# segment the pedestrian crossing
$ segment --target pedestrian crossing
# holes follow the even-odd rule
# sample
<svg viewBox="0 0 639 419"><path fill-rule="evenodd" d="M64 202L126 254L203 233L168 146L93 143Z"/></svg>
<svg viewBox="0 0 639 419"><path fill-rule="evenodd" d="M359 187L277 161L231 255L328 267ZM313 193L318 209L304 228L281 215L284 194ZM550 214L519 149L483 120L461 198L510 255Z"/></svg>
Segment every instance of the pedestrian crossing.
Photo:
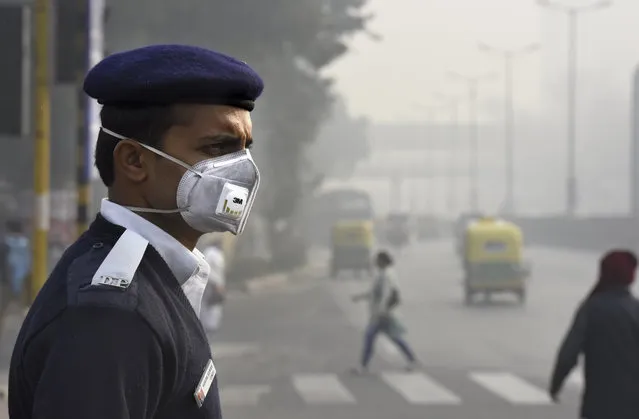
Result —
<svg viewBox="0 0 639 419"><path fill-rule="evenodd" d="M314 374L293 377L293 385L301 397L309 404L355 404L356 400L346 387L342 384L336 375L332 374Z"/></svg>
<svg viewBox="0 0 639 419"><path fill-rule="evenodd" d="M221 377L220 394L223 406L257 406L263 403L280 406L290 404L310 406L348 406L383 403L387 405L394 403L402 403L417 406L455 406L477 404L496 403L513 406L547 406L553 404L547 394L542 379L528 379L509 372L494 371L448 372L430 373L421 371L410 372L394 371L384 371L358 376L348 373L294 374L266 384L256 385L227 385ZM567 387L577 388L569 381Z"/></svg>

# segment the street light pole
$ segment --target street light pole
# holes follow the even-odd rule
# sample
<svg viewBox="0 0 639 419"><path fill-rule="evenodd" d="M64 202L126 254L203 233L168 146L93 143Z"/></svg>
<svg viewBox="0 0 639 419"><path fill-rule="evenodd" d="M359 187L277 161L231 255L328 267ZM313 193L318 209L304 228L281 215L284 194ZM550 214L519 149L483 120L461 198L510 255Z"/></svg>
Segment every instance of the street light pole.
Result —
<svg viewBox="0 0 639 419"><path fill-rule="evenodd" d="M502 56L504 60L504 122L506 165L506 191L504 203L506 213L513 214L515 210L514 189L515 180L514 167L515 125L514 127L514 94L513 71L513 60L519 55L528 54L539 50L539 43L531 44L519 49L498 49L481 42L478 46L480 50L490 53L496 53Z"/></svg>
<svg viewBox="0 0 639 419"><path fill-rule="evenodd" d="M555 1L547 0L538 0L538 4L543 7L566 14L568 18L568 45L567 90L567 115L568 119L567 124L568 147L567 168L567 211L569 215L574 215L577 207L577 184L576 161L576 107L577 57L577 26L579 14L585 12L599 10L606 8L612 5L612 0L600 0L586 5L576 6L572 6L564 5Z"/></svg>
<svg viewBox="0 0 639 419"><path fill-rule="evenodd" d="M450 113L450 126L447 131L448 133L448 169L447 202L447 209L449 217L454 217L454 213L457 206L456 202L457 188L456 176L457 176L456 160L457 148L457 143L459 140L459 117L458 113L459 107L459 100L448 96L439 92L435 92L434 96L444 102Z"/></svg>
<svg viewBox="0 0 639 419"><path fill-rule="evenodd" d="M505 117L506 169L506 189L505 210L506 214L514 214L515 209L514 188L514 121L514 102L513 97L514 93L513 74L513 53L509 51L505 55L504 61L505 101L505 106L504 113Z"/></svg>
<svg viewBox="0 0 639 419"><path fill-rule="evenodd" d="M478 195L479 183L478 169L479 165L478 146L478 132L477 109L477 99L478 81L475 79L471 79L469 83L469 117L471 133L470 138L470 158L469 165L470 171L469 175L471 180L470 196L470 207L473 212L478 211L479 205L479 199Z"/></svg>
<svg viewBox="0 0 639 419"><path fill-rule="evenodd" d="M414 106L421 111L425 122L424 137L425 146L423 151L423 166L430 171L432 169L431 164L432 149L430 146L432 127L434 122L435 108L434 106L419 104L421 103L416 103ZM425 214L433 215L434 211L434 207L431 201L433 186L433 175L428 175L424 177L423 195L426 197L424 209Z"/></svg>
<svg viewBox="0 0 639 419"><path fill-rule="evenodd" d="M51 103L50 92L50 48L51 6L49 0L36 0L34 4L35 20L34 18L35 41L36 48L35 55L35 81L36 115L34 176L35 207L34 212L34 236L32 248L33 255L32 270L30 281L30 302L32 302L43 285L47 276L47 265L48 237L50 217L50 197L49 193L50 183L50 110Z"/></svg>
<svg viewBox="0 0 639 419"><path fill-rule="evenodd" d="M576 93L577 73L576 69L577 59L577 11L571 8L568 12L569 19L568 36L569 41L568 60L567 92L568 102L567 106L568 114L568 155L567 168L568 172L567 179L567 201L566 203L568 215L575 215L577 203L577 184L576 161Z"/></svg>
<svg viewBox="0 0 639 419"><path fill-rule="evenodd" d="M435 161L431 159L432 155L431 140L432 126L434 122L434 108L430 106L426 106L425 108L426 123L425 138L424 138L426 150L424 152L424 167L430 172L434 172L431 165ZM434 215L434 205L432 201L434 187L433 176L427 175L424 184L425 206L424 210L427 215Z"/></svg>
<svg viewBox="0 0 639 419"><path fill-rule="evenodd" d="M452 218L457 206L456 199L457 192L456 171L456 160L455 158L457 150L457 144L459 140L458 102L454 100L451 104L451 120L452 132L450 144L449 161L449 175L448 198L448 212Z"/></svg>
<svg viewBox="0 0 639 419"><path fill-rule="evenodd" d="M479 208L479 193L478 189L479 173L478 167L479 165L478 146L478 130L477 109L478 87L480 82L492 76L493 75L478 76L472 77L459 74L460 73L450 72L449 75L459 80L466 82L468 88L469 112L469 143L470 152L469 157L469 197L470 211L477 212Z"/></svg>

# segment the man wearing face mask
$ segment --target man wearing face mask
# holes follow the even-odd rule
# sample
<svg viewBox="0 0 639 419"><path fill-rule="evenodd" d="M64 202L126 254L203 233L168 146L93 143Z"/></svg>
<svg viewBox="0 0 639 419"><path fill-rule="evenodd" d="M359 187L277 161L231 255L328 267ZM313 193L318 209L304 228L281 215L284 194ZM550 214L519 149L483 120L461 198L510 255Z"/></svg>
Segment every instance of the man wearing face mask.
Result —
<svg viewBox="0 0 639 419"><path fill-rule="evenodd" d="M96 165L109 191L93 224L65 253L30 308L15 345L9 379L9 408L12 419L40 418L132 418L221 418L216 370L198 314L210 269L195 246L201 234L226 231L239 235L244 228L259 185L259 173L248 149L253 141L250 113L264 86L259 76L245 63L206 49L176 45L157 45L112 55L93 68L85 78L84 91L104 106L101 112L102 128L96 144Z"/></svg>

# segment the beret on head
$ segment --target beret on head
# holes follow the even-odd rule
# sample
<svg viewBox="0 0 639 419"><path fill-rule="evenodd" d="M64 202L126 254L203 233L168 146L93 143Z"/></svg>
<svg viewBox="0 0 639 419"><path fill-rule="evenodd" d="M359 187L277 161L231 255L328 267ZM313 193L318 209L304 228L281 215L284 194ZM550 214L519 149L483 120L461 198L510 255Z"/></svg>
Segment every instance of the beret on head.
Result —
<svg viewBox="0 0 639 419"><path fill-rule="evenodd" d="M84 82L84 91L103 105L126 106L147 106L189 103L227 105L253 111L255 101L261 94L264 87L262 79L253 69L243 62L221 53L198 47L182 45L153 45L110 55L104 59L88 72Z"/></svg>

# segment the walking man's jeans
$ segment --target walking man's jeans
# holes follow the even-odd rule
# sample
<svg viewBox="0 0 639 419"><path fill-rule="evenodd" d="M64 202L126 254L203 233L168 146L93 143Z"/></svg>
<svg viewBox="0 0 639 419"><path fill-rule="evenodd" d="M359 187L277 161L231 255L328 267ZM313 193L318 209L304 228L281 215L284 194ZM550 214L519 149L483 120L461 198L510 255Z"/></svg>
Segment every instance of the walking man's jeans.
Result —
<svg viewBox="0 0 639 419"><path fill-rule="evenodd" d="M362 367L367 367L373 355L375 342L379 333L385 333L389 338L400 350L409 362L414 362L415 358L414 354L405 340L397 334L389 334L382 328L380 322L376 322L369 325L366 331L364 339L364 345L361 363Z"/></svg>

